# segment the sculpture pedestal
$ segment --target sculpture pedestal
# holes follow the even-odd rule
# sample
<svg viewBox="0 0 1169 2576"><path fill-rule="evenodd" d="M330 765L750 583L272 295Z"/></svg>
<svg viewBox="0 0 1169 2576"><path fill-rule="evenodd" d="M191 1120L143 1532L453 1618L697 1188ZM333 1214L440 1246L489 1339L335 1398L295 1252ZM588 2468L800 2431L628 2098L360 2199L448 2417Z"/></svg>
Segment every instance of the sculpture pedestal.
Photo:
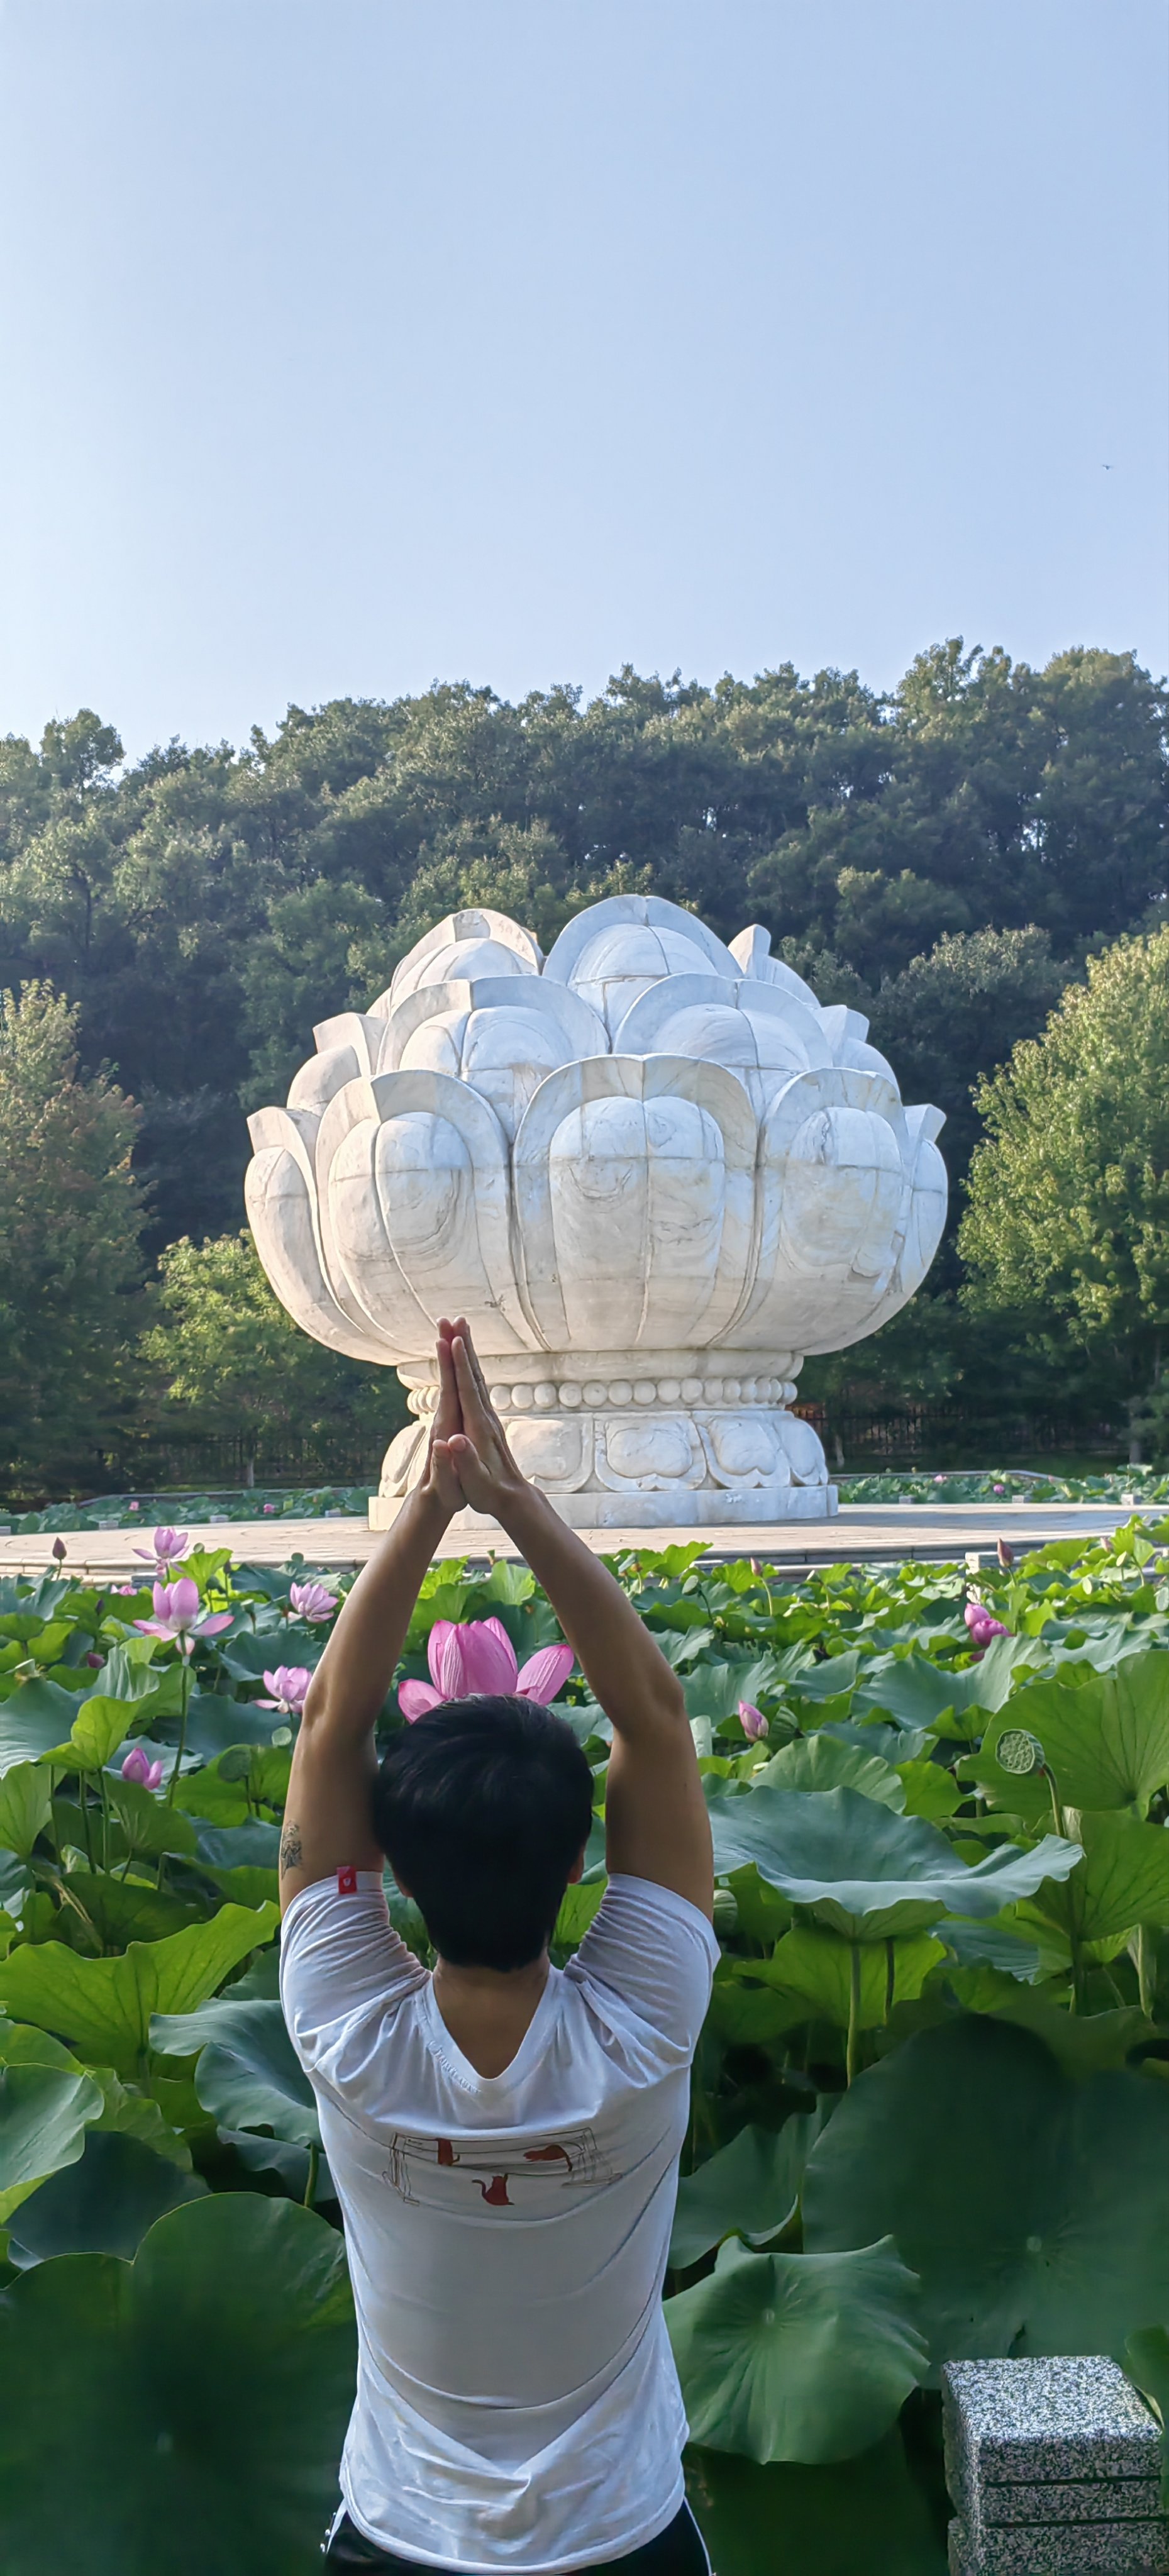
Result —
<svg viewBox="0 0 1169 2576"><path fill-rule="evenodd" d="M838 1514L838 1488L831 1484L823 1487L781 1487L743 1492L701 1491L688 1493L584 1493L547 1496L553 1507L570 1526L580 1529L634 1529L748 1527L788 1521L820 1521ZM369 1525L374 1531L391 1528L407 1497L377 1494L369 1499ZM449 1525L452 1536L496 1535L497 1524L489 1517L466 1508Z"/></svg>
<svg viewBox="0 0 1169 2576"><path fill-rule="evenodd" d="M570 1525L583 1529L698 1528L753 1525L831 1518L838 1504L814 1427L790 1411L798 1356L783 1351L769 1363L756 1352L679 1350L646 1355L643 1351L551 1353L482 1361L491 1397L518 1465ZM391 1443L369 1514L372 1528L387 1528L424 1469L438 1389L436 1363L427 1360L400 1364L414 1421ZM481 1515L464 1514L452 1527L468 1532L486 1527Z"/></svg>

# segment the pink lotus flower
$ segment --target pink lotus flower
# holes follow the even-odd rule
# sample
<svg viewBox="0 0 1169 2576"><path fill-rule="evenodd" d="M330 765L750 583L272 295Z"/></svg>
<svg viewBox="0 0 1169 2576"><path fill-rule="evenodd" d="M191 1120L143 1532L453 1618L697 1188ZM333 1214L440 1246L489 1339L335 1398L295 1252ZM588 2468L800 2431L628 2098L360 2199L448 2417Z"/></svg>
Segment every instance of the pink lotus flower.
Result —
<svg viewBox="0 0 1169 2576"><path fill-rule="evenodd" d="M140 1510L140 1505L137 1500L131 1500L128 1505L129 1512L136 1513Z"/></svg>
<svg viewBox="0 0 1169 2576"><path fill-rule="evenodd" d="M333 1595L323 1583L313 1580L303 1583L292 1583L289 1598L291 1610L299 1617L308 1621L317 1621L328 1617L337 1608L338 1596Z"/></svg>
<svg viewBox="0 0 1169 2576"><path fill-rule="evenodd" d="M262 1515L269 1516L275 1513L276 1507L273 1503L267 1502L262 1505Z"/></svg>
<svg viewBox="0 0 1169 2576"><path fill-rule="evenodd" d="M740 1700L737 1711L745 1736L752 1742L768 1737L769 1732L769 1721L763 1712L753 1704Z"/></svg>
<svg viewBox="0 0 1169 2576"><path fill-rule="evenodd" d="M156 1577L161 1581L166 1578L171 1569L188 1554L191 1542L188 1534L167 1526L155 1528L153 1539L153 1550L134 1549L135 1555L148 1562L153 1558Z"/></svg>
<svg viewBox="0 0 1169 2576"><path fill-rule="evenodd" d="M279 1666L274 1670L264 1672L263 1677L266 1688L273 1696L259 1701L257 1705L278 1709L286 1715L300 1714L313 1676L309 1668Z"/></svg>
<svg viewBox="0 0 1169 2576"><path fill-rule="evenodd" d="M156 1581L153 1587L154 1619L133 1622L139 1630L179 1644L185 1657L191 1653L195 1637L209 1637L231 1624L231 1613L213 1614L201 1611L198 1585L190 1577L181 1577L170 1586Z"/></svg>
<svg viewBox="0 0 1169 2576"><path fill-rule="evenodd" d="M141 1747L135 1746L127 1756L120 1767L123 1778L136 1782L151 1791L156 1790L163 1780L164 1765L161 1759L150 1761Z"/></svg>
<svg viewBox="0 0 1169 2576"><path fill-rule="evenodd" d="M982 1603L972 1598L966 1602L964 1616L973 1644L984 1649L993 1638L1011 1633L1003 1623L994 1618Z"/></svg>
<svg viewBox="0 0 1169 2576"><path fill-rule="evenodd" d="M575 1660L572 1648L563 1642L537 1651L520 1670L512 1644L499 1619L493 1616L485 1620L459 1624L438 1620L430 1631L427 1652L432 1684L410 1679L399 1685L399 1706L409 1723L428 1711L460 1698L483 1694L528 1696L543 1706L551 1703L565 1682Z"/></svg>

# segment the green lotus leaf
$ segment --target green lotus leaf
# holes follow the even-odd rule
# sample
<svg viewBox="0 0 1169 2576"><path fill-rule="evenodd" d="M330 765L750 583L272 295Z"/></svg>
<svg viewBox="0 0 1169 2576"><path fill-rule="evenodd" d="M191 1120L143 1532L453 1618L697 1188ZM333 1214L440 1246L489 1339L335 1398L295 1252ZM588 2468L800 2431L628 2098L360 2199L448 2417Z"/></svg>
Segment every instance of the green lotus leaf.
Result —
<svg viewBox="0 0 1169 2576"><path fill-rule="evenodd" d="M830 2255L753 2253L733 2239L722 2247L713 2274L665 2303L665 2313L693 2439L714 2449L738 2452L761 2462L784 2459L813 2462L844 2459L867 2447L891 2427L907 2395L925 2378L929 2355L915 2319L916 2285L890 2237L859 2250Z"/></svg>
<svg viewBox="0 0 1169 2576"><path fill-rule="evenodd" d="M605 1891L606 1880L604 1876L588 1883L571 1883L565 1890L559 1910L553 1936L554 1943L563 1948L575 1947L583 1937L598 1910ZM416 1946L416 1934L410 1944Z"/></svg>
<svg viewBox="0 0 1169 2576"><path fill-rule="evenodd" d="M1169 2091L1130 2071L1097 2074L1082 2082L1065 2074L1042 2041L1007 2022L966 2016L917 2034L853 2083L809 2156L803 2199L804 2242L812 2251L835 2251L889 2232L919 2278L935 2368L948 2358L1109 2352L1160 2307L1169 2315L1169 2281L1151 2253L1169 2238Z"/></svg>
<svg viewBox="0 0 1169 2576"><path fill-rule="evenodd" d="M219 2141L233 2150L249 2172L277 2174L290 2198L308 2206L308 2187L312 2174L310 2150L264 2133L232 2130L221 2125L218 2130ZM318 2206L324 2201L337 2199L336 2187L332 2179L326 2157L318 2151L311 2205Z"/></svg>
<svg viewBox="0 0 1169 2576"><path fill-rule="evenodd" d="M101 1950L125 1949L132 1942L156 1942L206 1917L206 1906L139 1878L79 1869L71 1872L65 1882L66 1902L59 1922L71 1945L84 1949L93 1946L86 1941L77 1908L91 1927Z"/></svg>
<svg viewBox="0 0 1169 2576"><path fill-rule="evenodd" d="M44 2178L76 2160L83 2153L86 2123L102 2110L100 2089L88 2076L66 2068L30 2063L0 2064L0 2226L8 2224L12 2213Z"/></svg>
<svg viewBox="0 0 1169 2576"><path fill-rule="evenodd" d="M748 1985L741 1983L735 1969L747 1963L724 1961L715 1974L708 2016L709 2026L728 2047L763 2046L807 2019L807 2008L801 1999L763 1984Z"/></svg>
<svg viewBox="0 0 1169 2576"><path fill-rule="evenodd" d="M42 1760L54 1747L67 1740L79 1705L77 1697L49 1681L37 1677L23 1683L0 1703L0 1776L14 1765Z"/></svg>
<svg viewBox="0 0 1169 2576"><path fill-rule="evenodd" d="M124 2085L111 2069L96 2067L89 2070L102 2090L104 2109L91 2128L98 2133L115 2132L132 2138L184 2171L191 2169L191 2153L185 2137L167 2122L158 2102L150 2095Z"/></svg>
<svg viewBox="0 0 1169 2576"><path fill-rule="evenodd" d="M94 1693L78 1710L67 1739L53 1748L53 1758L64 1767L77 1771L96 1772L104 1768L129 1733L127 1701L116 1697Z"/></svg>
<svg viewBox="0 0 1169 2576"><path fill-rule="evenodd" d="M156 2015L151 2025L151 2045L158 2054L186 2057L200 2051L194 2082L200 2103L220 2123L233 2130L266 2126L287 2143L320 2145L319 2123L313 2091L294 2053L278 2001L236 2001L226 1997L183 2015Z"/></svg>
<svg viewBox="0 0 1169 2576"><path fill-rule="evenodd" d="M1062 1885L1050 1883L1035 1898L1038 1911L1069 1937L1085 1945L1120 1935L1141 1924L1162 1925L1169 1923L1169 1831L1126 1815L1106 1813L1082 1815L1077 1821L1084 1856Z"/></svg>
<svg viewBox="0 0 1169 2576"><path fill-rule="evenodd" d="M49 1823L51 1809L50 1784L46 1773L34 1762L12 1764L0 1779L0 1847L27 1861L39 1836Z"/></svg>
<svg viewBox="0 0 1169 2576"><path fill-rule="evenodd" d="M212 2195L170 2212L150 2228L133 2263L94 2253L39 2264L11 2286L0 2306L0 2484L5 2500L5 2576L40 2576L46 2565L83 2568L88 2576L181 2576L308 2576L320 2568L321 2534L336 2503L338 2462L354 2388L356 2348L343 2241L325 2221L290 2202L247 2191Z"/></svg>
<svg viewBox="0 0 1169 2576"><path fill-rule="evenodd" d="M201 1822L197 1830L197 1850L200 1861L225 1870L245 1865L272 1868L278 1867L280 1828L274 1823L252 1819L243 1824L224 1828Z"/></svg>
<svg viewBox="0 0 1169 2576"><path fill-rule="evenodd" d="M169 2209L206 2195L208 2186L201 2177L185 2172L130 2134L91 2127L84 2138L82 2157L41 2184L22 2205L10 2231L21 2265L71 2253L107 2253L132 2258L150 2226Z"/></svg>
<svg viewBox="0 0 1169 2576"><path fill-rule="evenodd" d="M867 1675L854 1699L854 1714L887 1713L904 1726L961 1736L980 1733L981 1726L959 1723L975 1711L996 1711L1011 1694L1018 1664L1039 1651L1033 1639L1013 1635L994 1639L979 1662L960 1671L949 1669L918 1653L891 1661L883 1670Z"/></svg>
<svg viewBox="0 0 1169 2576"><path fill-rule="evenodd" d="M252 1701L231 1700L214 1693L193 1694L188 1712L187 1747L209 1763L229 1748L242 1745L270 1745L273 1730L280 1722L279 1712ZM287 1639L270 1635L265 1642L265 1656L269 1667L281 1660L281 1646L287 1653Z"/></svg>
<svg viewBox="0 0 1169 2576"><path fill-rule="evenodd" d="M212 1918L151 1943L132 1943L123 1957L84 1959L56 1941L23 1946L0 1964L0 2007L17 2017L63 2035L84 2062L112 2066L122 2076L137 2074L146 2060L151 2013L191 2010L213 1992L235 1964L270 1937L276 1918L276 1907L265 1906L255 1912L228 1905Z"/></svg>
<svg viewBox="0 0 1169 2576"><path fill-rule="evenodd" d="M729 1872L726 1883L735 1898L739 1928L747 1938L766 1944L774 1943L792 1922L792 1909L786 1898L764 1880L753 1864L749 1867Z"/></svg>
<svg viewBox="0 0 1169 2576"><path fill-rule="evenodd" d="M1143 1816L1154 1793L1169 1783L1169 1664L1163 1651L1152 1650L1126 1658L1111 1670L1071 1684L1065 1680L1037 1681L1020 1692L987 1732L979 1762L980 1771L986 1768L1000 1734L1009 1726L1023 1728L1038 1738L1064 1804L1082 1810L1103 1810L1136 1807Z"/></svg>
<svg viewBox="0 0 1169 2576"><path fill-rule="evenodd" d="M759 2244L781 2232L795 2215L808 2152L823 2122L824 2112L791 2115L777 2133L750 2124L679 2184L669 2256L673 2269L686 2269L733 2232L744 2236L750 2244Z"/></svg>
<svg viewBox="0 0 1169 2576"><path fill-rule="evenodd" d="M804 2001L806 2014L846 2030L850 2021L854 1945L831 1931L802 1924L792 1928L778 1943L770 1961L763 1964L767 1982ZM859 2029L871 2029L885 2022L894 2006L915 1999L927 1977L946 1954L940 1941L928 1933L899 1935L878 1945L871 1942L857 1945L860 1955ZM748 1973L759 1973L756 1963L744 1963Z"/></svg>
<svg viewBox="0 0 1169 2576"><path fill-rule="evenodd" d="M819 1731L786 1745L757 1773L755 1784L805 1792L823 1791L846 1786L901 1813L905 1804L905 1786L889 1762Z"/></svg>
<svg viewBox="0 0 1169 2576"><path fill-rule="evenodd" d="M913 1758L897 1763L897 1774L904 1787L904 1813L934 1821L951 1816L961 1801L962 1792L951 1770L943 1764L927 1759Z"/></svg>
<svg viewBox="0 0 1169 2576"><path fill-rule="evenodd" d="M987 1968L999 1971L1028 1984L1035 1982L1044 1973L1039 1944L1007 1921L976 1922L948 1914L940 1926L938 1935L961 1968Z"/></svg>
<svg viewBox="0 0 1169 2576"><path fill-rule="evenodd" d="M775 1658L769 1655L741 1661L698 1664L683 1678L682 1687L688 1716L708 1719L715 1726L736 1715L740 1700L756 1705L760 1695L774 1692L777 1682Z"/></svg>
<svg viewBox="0 0 1169 2576"><path fill-rule="evenodd" d="M110 1772L104 1782L106 1798L123 1834L125 1850L153 1859L165 1854L190 1856L196 1849L196 1832L193 1823L173 1805L151 1793L141 1782Z"/></svg>
<svg viewBox="0 0 1169 2576"><path fill-rule="evenodd" d="M936 2536L927 2493L908 2468L900 2431L895 2429L867 2451L833 2467L778 2463L763 2466L740 2456L692 2448L686 2457L687 2492L718 2576L863 2576L946 2576L946 2549Z"/></svg>
<svg viewBox="0 0 1169 2576"><path fill-rule="evenodd" d="M142 2143L188 2172L192 2161L185 2139L165 2121L158 2103L148 2095L124 2085L109 2067L83 2067L61 2041L33 2025L0 2020L0 2062L11 2065L36 2064L63 2068L75 2074L86 2073L101 2090L102 2108L89 2125L97 2131L118 2131L138 2138Z"/></svg>
<svg viewBox="0 0 1169 2576"><path fill-rule="evenodd" d="M849 1787L813 1794L763 1787L730 1796L715 1783L708 1798L717 1877L753 1861L764 1878L831 1928L856 1941L922 1929L949 1910L976 1917L997 1915L1004 1906L1034 1892L1048 1877L1065 1877L1080 1857L1077 1845L1048 1835L1031 1851L1003 1845L969 1868L940 1831L924 1820L899 1816Z"/></svg>
<svg viewBox="0 0 1169 2576"><path fill-rule="evenodd" d="M1044 2042L1065 2072L1082 2075L1124 2067L1137 2047L1155 2037L1155 2027L1136 2006L1087 2014L1074 2013L1068 2005L988 1966L959 1968L946 1980L954 1997L969 2012L992 2015L1028 2030Z"/></svg>
<svg viewBox="0 0 1169 2576"><path fill-rule="evenodd" d="M37 2064L62 2068L73 2073L89 2073L63 2044L50 2034L31 2025L17 2024L6 2018L0 2018L0 2064Z"/></svg>
<svg viewBox="0 0 1169 2576"><path fill-rule="evenodd" d="M784 1676L784 1686L788 1696L812 1703L835 1703L853 1694L865 1659L855 1650L850 1649L838 1655L829 1655L821 1661L804 1664Z"/></svg>

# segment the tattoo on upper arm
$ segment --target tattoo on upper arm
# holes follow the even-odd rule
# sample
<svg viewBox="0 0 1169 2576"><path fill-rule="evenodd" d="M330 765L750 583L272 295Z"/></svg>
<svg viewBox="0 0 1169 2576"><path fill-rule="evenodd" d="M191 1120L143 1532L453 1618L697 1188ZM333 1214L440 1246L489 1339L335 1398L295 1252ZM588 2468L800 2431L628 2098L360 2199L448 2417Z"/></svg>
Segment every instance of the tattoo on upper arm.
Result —
<svg viewBox="0 0 1169 2576"><path fill-rule="evenodd" d="M301 1867L303 1860L303 1851L300 1829L296 1823L286 1823L280 1845L279 1862L281 1876Z"/></svg>

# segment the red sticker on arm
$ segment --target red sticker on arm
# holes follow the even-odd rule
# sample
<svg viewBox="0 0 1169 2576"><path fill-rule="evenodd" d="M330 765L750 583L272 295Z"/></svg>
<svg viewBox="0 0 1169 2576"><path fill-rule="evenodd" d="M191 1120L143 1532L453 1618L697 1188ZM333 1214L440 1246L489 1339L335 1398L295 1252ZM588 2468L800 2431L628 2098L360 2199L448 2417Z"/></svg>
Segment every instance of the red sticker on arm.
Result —
<svg viewBox="0 0 1169 2576"><path fill-rule="evenodd" d="M357 1870L352 1865L339 1868L337 1875L338 1894L351 1895L357 1892Z"/></svg>

